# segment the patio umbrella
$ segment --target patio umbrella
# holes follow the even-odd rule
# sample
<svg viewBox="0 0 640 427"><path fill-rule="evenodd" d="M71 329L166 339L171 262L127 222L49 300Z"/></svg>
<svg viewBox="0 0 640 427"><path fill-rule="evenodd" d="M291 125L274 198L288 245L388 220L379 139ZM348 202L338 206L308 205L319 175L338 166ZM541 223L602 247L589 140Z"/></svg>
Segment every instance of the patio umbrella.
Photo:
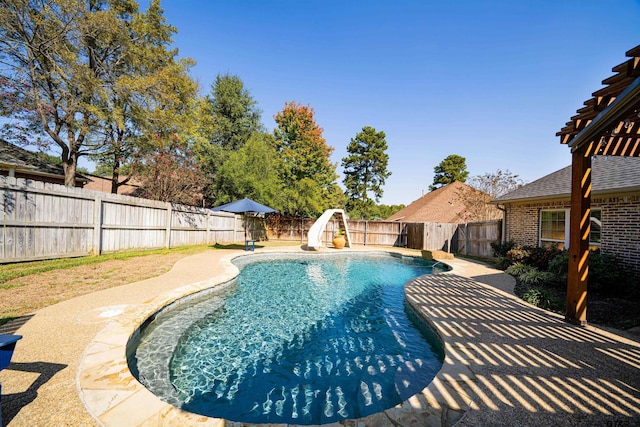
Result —
<svg viewBox="0 0 640 427"><path fill-rule="evenodd" d="M212 208L213 211L220 211L239 214L246 216L249 214L262 214L278 212L278 211L248 198L234 201L230 203ZM245 218L244 230L245 234L245 241L247 235L246 222Z"/></svg>

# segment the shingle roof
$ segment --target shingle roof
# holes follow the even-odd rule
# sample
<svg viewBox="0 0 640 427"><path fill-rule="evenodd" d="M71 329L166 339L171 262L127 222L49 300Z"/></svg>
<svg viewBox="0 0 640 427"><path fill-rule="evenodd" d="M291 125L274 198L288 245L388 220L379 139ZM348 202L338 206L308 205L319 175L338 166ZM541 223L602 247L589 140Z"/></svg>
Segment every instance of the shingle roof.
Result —
<svg viewBox="0 0 640 427"><path fill-rule="evenodd" d="M477 218L477 214L473 213L471 208L465 202L465 195L472 193L481 193L477 190L463 183L456 181L426 194L387 219L391 221L415 222L461 223L489 219L491 218ZM489 195L482 193L488 200Z"/></svg>
<svg viewBox="0 0 640 427"><path fill-rule="evenodd" d="M0 168L13 167L21 172L36 175L48 175L59 176L63 178L65 174L62 166L49 161L33 152L23 149L4 140L0 139ZM87 181L87 178L79 174L76 174L76 180Z"/></svg>
<svg viewBox="0 0 640 427"><path fill-rule="evenodd" d="M46 161L38 156L34 153L9 143L6 141L0 139L0 165L14 166L23 169L27 169L34 172L40 171L49 174L64 176L64 172L62 167L53 163Z"/></svg>
<svg viewBox="0 0 640 427"><path fill-rule="evenodd" d="M640 190L640 158L634 157L621 157L613 156L609 157L597 156L592 159L592 194L598 194ZM495 203L500 203L532 199L555 198L569 198L571 193L571 165L559 170L521 187L494 200Z"/></svg>

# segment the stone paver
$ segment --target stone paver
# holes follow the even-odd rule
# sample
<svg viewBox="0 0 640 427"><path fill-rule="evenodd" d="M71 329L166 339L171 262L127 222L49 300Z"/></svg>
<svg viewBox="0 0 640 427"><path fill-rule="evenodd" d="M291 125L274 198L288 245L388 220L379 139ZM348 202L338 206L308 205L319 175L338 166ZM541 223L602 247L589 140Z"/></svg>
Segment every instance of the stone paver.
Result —
<svg viewBox="0 0 640 427"><path fill-rule="evenodd" d="M479 263L455 259L445 261L454 268L452 272L415 279L406 285L407 299L413 308L428 319L444 342L446 358L442 369L430 386L396 407L362 420L345 422L344 425L362 426L521 425L640 425L640 344L636 340L590 327L582 328L565 323L559 316L535 308L514 297L512 277ZM16 331L25 337L18 344L12 365L1 373L3 421L10 426L173 425L242 425L185 413L161 402L134 379L126 367L124 348L130 336L145 319L159 308L183 295L227 281L238 273L230 259L244 253L240 251L210 251L180 260L171 271L159 277L83 296L41 310ZM419 256L419 251L385 248L390 251ZM272 250L302 251L296 248Z"/></svg>

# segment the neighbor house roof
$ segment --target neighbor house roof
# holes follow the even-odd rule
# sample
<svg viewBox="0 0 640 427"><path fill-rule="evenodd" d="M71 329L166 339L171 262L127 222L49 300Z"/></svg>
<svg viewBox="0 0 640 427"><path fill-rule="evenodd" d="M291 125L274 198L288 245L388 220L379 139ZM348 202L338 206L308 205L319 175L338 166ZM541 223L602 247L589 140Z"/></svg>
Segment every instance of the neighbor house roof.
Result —
<svg viewBox="0 0 640 427"><path fill-rule="evenodd" d="M65 174L61 165L58 165L40 156L36 153L23 149L4 140L0 139L0 170L8 170L12 169L16 172L37 176L60 178L64 179ZM87 182L88 179L80 175L76 175L76 181Z"/></svg>
<svg viewBox="0 0 640 427"><path fill-rule="evenodd" d="M398 212L388 218L389 221L418 222L458 223L482 220L485 218L477 218L477 214L471 213L472 210L467 203L470 198L466 197L475 193L482 193L488 200L489 196L473 188L466 184L456 181L426 194Z"/></svg>
<svg viewBox="0 0 640 427"><path fill-rule="evenodd" d="M640 157L623 157L613 156L609 157L597 156L592 159L592 194L617 193L631 191L640 191ZM493 200L494 203L499 203L540 199L559 198L570 198L571 192L571 165L559 170Z"/></svg>

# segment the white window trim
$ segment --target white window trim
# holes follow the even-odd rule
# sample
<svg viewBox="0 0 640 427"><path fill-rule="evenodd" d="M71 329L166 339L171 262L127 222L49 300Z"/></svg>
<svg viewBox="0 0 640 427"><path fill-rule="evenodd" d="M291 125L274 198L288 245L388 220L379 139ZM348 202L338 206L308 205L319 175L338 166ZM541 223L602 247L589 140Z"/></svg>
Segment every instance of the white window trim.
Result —
<svg viewBox="0 0 640 427"><path fill-rule="evenodd" d="M595 208L591 208L590 221L598 221L591 215L595 210L600 211L600 221L599 219L600 225L600 230L601 236L600 236L602 239L602 215L603 211L602 207L593 207ZM601 242L592 242L591 239L591 232L590 234L590 238L589 245L592 246L596 246L600 247L601 246Z"/></svg>
<svg viewBox="0 0 640 427"><path fill-rule="evenodd" d="M543 241L546 242L564 243L565 250L569 247L570 219L569 221L570 209L566 208L565 209L559 208L561 209L541 209L539 216L538 241L538 246L541 247L543 246ZM543 239L541 235L542 233L542 212L555 212L557 211L565 211L565 231L564 229L565 238L564 240L550 239Z"/></svg>
<svg viewBox="0 0 640 427"><path fill-rule="evenodd" d="M549 242L564 243L564 248L569 249L570 228L570 211L569 207L564 209L541 209L539 216L538 241L538 246L541 247L543 246L542 242ZM552 239L543 239L541 235L542 231L542 212L553 212L555 211L565 211L565 237L564 241L560 240ZM602 207L596 207L591 209L591 211L597 210L601 212L601 216L600 220L602 223ZM591 242L590 240L589 245L592 246L601 246L601 242ZM590 220L593 221L593 218L590 214ZM600 224L601 228L602 233L602 224Z"/></svg>

